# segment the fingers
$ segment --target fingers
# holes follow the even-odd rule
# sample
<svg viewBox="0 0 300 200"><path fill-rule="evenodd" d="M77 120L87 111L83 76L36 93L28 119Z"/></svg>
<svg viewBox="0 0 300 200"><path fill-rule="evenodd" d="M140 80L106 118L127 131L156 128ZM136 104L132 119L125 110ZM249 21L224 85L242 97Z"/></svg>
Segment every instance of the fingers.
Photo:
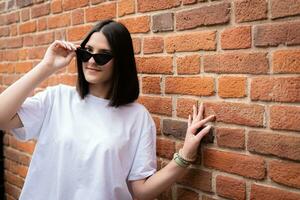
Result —
<svg viewBox="0 0 300 200"><path fill-rule="evenodd" d="M188 122L188 127L190 127L192 123L191 116L192 115L189 115Z"/></svg>
<svg viewBox="0 0 300 200"><path fill-rule="evenodd" d="M208 126L204 127L200 132L195 135L196 138L199 142L208 132L209 134L209 130L211 129L211 127L209 124Z"/></svg>
<svg viewBox="0 0 300 200"><path fill-rule="evenodd" d="M195 105L193 105L193 121L196 119L197 115L197 110Z"/></svg>
<svg viewBox="0 0 300 200"><path fill-rule="evenodd" d="M61 47L71 51L75 51L77 47L76 46L76 45L70 42L60 40L56 40L53 44L54 44L54 47Z"/></svg>
<svg viewBox="0 0 300 200"><path fill-rule="evenodd" d="M215 115L210 115L210 116L200 121L195 122L192 126L191 129L193 133L194 131L194 134L197 130L208 122L216 120L215 119Z"/></svg>

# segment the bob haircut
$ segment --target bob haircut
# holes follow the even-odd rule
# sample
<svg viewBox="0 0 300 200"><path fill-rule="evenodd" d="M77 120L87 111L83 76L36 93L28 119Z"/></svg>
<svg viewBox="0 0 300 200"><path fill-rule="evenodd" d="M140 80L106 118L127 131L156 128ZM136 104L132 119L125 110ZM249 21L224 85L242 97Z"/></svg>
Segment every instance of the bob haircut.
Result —
<svg viewBox="0 0 300 200"><path fill-rule="evenodd" d="M139 85L135 60L131 36L128 30L125 26L120 23L116 22L112 20L104 20L98 22L90 31L80 45L84 49L87 42L88 42L92 34L96 32L102 32L106 38L110 46L113 56L114 62L113 67L112 80L112 84L107 97L110 101L109 106L117 107L123 105L134 102L138 98L139 94ZM77 55L77 67L78 73L77 84L76 88L81 98L84 99L89 92L89 84L85 79L82 67L82 60Z"/></svg>

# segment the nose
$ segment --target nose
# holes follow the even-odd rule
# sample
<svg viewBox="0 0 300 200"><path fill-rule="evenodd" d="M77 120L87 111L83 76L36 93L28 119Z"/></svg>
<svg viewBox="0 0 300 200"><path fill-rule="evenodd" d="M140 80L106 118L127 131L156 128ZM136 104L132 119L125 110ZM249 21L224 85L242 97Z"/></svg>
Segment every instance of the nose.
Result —
<svg viewBox="0 0 300 200"><path fill-rule="evenodd" d="M93 57L91 57L88 61L89 63L94 64L96 63Z"/></svg>

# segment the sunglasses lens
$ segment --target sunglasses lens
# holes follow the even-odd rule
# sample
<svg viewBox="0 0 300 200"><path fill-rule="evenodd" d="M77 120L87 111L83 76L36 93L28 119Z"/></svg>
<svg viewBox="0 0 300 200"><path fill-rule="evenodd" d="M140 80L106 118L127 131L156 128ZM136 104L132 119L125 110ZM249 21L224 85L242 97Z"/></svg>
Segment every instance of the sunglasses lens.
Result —
<svg viewBox="0 0 300 200"><path fill-rule="evenodd" d="M99 54L92 54L87 51L83 49L79 48L80 49L77 49L76 53L79 58L84 62L88 62L91 57L93 57L95 61L98 65L104 65L109 62L112 58L113 56L110 54L103 53Z"/></svg>
<svg viewBox="0 0 300 200"><path fill-rule="evenodd" d="M77 56L84 62L87 62L92 56L93 55L88 52L82 49L77 49L76 54L77 52Z"/></svg>
<svg viewBox="0 0 300 200"><path fill-rule="evenodd" d="M106 54L98 54L93 56L95 60L95 62L99 65L104 65L109 62L112 58L112 55Z"/></svg>

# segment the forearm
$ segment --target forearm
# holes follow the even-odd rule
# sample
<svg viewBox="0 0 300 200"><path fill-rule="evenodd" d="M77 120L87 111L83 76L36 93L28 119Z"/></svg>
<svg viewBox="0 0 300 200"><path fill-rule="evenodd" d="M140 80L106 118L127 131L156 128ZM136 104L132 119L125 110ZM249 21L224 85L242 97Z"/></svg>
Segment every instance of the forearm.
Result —
<svg viewBox="0 0 300 200"><path fill-rule="evenodd" d="M171 160L165 167L158 171L153 175L146 180L143 185L142 198L140 199L153 199L168 188L179 179L183 177L186 173L188 171L187 168L184 168L177 165L174 160Z"/></svg>
<svg viewBox="0 0 300 200"><path fill-rule="evenodd" d="M4 91L0 94L0 127L2 126L13 118L19 108L32 91L35 88L44 80L51 75L54 71L54 69L43 64L44 63L39 63L38 65L31 70L10 86Z"/></svg>

